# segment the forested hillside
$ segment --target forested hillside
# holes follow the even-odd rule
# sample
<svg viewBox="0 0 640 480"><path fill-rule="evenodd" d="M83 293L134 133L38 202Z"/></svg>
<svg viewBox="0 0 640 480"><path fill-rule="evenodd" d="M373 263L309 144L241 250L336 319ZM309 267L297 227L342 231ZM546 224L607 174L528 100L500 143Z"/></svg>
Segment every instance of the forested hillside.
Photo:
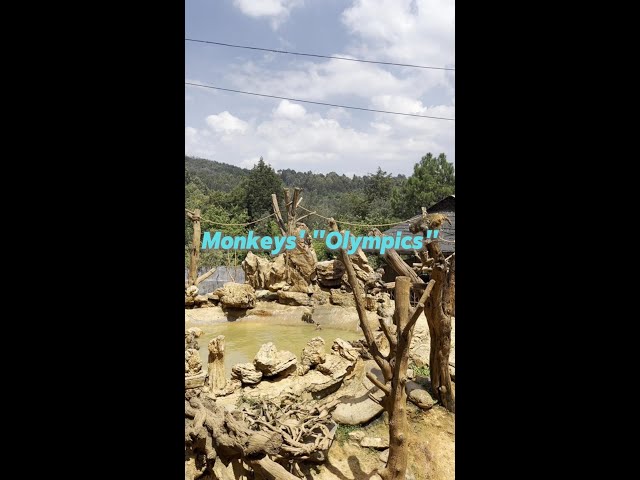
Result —
<svg viewBox="0 0 640 480"><path fill-rule="evenodd" d="M283 187L302 187L302 206L321 215L358 223L377 224L401 221L419 213L421 206L428 206L448 195L455 193L455 176L453 164L448 163L444 154L436 156L429 153L414 165L414 173L408 178L403 175L394 176L380 169L367 175L350 177L332 172L328 174L301 172L289 169L276 171L261 159L251 170L209 160L185 156L185 207L189 209L199 208L202 212L203 230L220 230L226 234L235 235L245 233L248 227L232 226L213 226L217 223L244 223L256 220L272 213L271 194L277 193L281 201ZM269 220L250 226L259 234L279 235L275 223ZM208 266L222 262L226 252L210 251L202 254L202 266ZM316 216L310 216L303 221L311 228L326 228L326 221ZM185 219L185 253L191 241L191 222ZM351 227L353 233L364 233L369 229ZM319 257L325 256L326 252L320 249Z"/></svg>

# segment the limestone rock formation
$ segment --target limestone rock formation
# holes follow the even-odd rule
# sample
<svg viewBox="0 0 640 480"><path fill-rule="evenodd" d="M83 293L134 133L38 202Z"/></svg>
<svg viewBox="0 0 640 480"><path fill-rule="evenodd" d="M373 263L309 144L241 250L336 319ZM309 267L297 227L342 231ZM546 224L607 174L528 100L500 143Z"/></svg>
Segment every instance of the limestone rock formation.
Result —
<svg viewBox="0 0 640 480"><path fill-rule="evenodd" d="M233 308L242 309L253 308L255 305L256 297L254 288L248 284L241 284L230 282L225 284L222 288L217 289L214 293L219 296L222 306L226 308Z"/></svg>
<svg viewBox="0 0 640 480"><path fill-rule="evenodd" d="M270 377L282 373L293 373L292 367L297 364L297 359L295 355L288 351L278 351L273 343L270 342L261 346L254 359L254 365L256 369L262 372L264 377Z"/></svg>
<svg viewBox="0 0 640 480"><path fill-rule="evenodd" d="M250 363L245 363L241 364L237 364L232 367L232 371L231 378L240 380L244 384L255 384L259 383L262 378L263 373L255 368L254 364Z"/></svg>
<svg viewBox="0 0 640 480"><path fill-rule="evenodd" d="M281 290L277 292L278 302L285 305L298 306L312 306L312 302L308 294L299 292L287 291L283 291Z"/></svg>
<svg viewBox="0 0 640 480"><path fill-rule="evenodd" d="M338 260L326 260L328 261L318 262L316 265L317 281L320 286L336 288L341 286L342 281L342 277L346 271L343 263Z"/></svg>
<svg viewBox="0 0 640 480"><path fill-rule="evenodd" d="M250 251L249 251L246 257L241 264L244 272L246 281L256 290L261 290L266 289L269 283L269 278L271 266L270 262L266 259L257 256Z"/></svg>

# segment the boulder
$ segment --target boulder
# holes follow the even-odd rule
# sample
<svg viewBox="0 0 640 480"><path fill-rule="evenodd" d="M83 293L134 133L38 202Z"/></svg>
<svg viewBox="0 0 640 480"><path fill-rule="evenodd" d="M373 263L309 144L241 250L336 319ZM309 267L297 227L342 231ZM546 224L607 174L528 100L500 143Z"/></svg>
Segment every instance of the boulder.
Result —
<svg viewBox="0 0 640 480"><path fill-rule="evenodd" d="M342 397L339 404L335 408L332 414L333 420L341 424L350 425L361 425L369 422L380 415L385 410L382 406L369 397L369 393L378 400L382 399L384 394L364 375L360 384L352 394ZM383 376L377 364L372 360L365 361L365 372L368 371L375 375L379 381L384 382Z"/></svg>
<svg viewBox="0 0 640 480"><path fill-rule="evenodd" d="M342 357L351 362L355 362L359 358L360 354L358 349L354 347L348 342L342 339L338 338L333 341L332 350L338 354Z"/></svg>
<svg viewBox="0 0 640 480"><path fill-rule="evenodd" d="M193 334L195 338L197 338L199 337L203 334L203 330L198 327L191 327L187 329L187 332L189 332Z"/></svg>
<svg viewBox="0 0 640 480"><path fill-rule="evenodd" d="M309 341L304 349L303 348L301 359L301 364L310 368L314 367L325 362L326 357L325 348L325 341L320 337L315 337Z"/></svg>
<svg viewBox="0 0 640 480"><path fill-rule="evenodd" d="M265 301L276 301L278 297L276 293L268 290L256 290L256 300Z"/></svg>
<svg viewBox="0 0 640 480"><path fill-rule="evenodd" d="M250 363L245 363L241 364L237 364L232 367L232 371L231 378L239 380L244 384L255 384L259 383L262 378L263 373L255 368L254 364Z"/></svg>
<svg viewBox="0 0 640 480"><path fill-rule="evenodd" d="M377 309L378 304L377 300L373 295L367 294L365 297L365 308L370 311L376 311Z"/></svg>
<svg viewBox="0 0 640 480"><path fill-rule="evenodd" d="M270 262L266 259L257 256L250 251L249 251L246 257L241 264L244 272L247 283L257 290L267 288L269 281L269 275L271 267Z"/></svg>
<svg viewBox="0 0 640 480"><path fill-rule="evenodd" d="M389 453L389 449L386 449L379 454L379 458L382 462L386 464L388 460Z"/></svg>
<svg viewBox="0 0 640 480"><path fill-rule="evenodd" d="M185 376L185 389L189 389L200 388L204 386L207 373L206 371L201 371L200 373L193 375Z"/></svg>
<svg viewBox="0 0 640 480"><path fill-rule="evenodd" d="M331 289L330 294L330 300L332 304L347 307L351 307L355 306L355 301L352 293L345 293L338 289Z"/></svg>
<svg viewBox="0 0 640 480"><path fill-rule="evenodd" d="M360 440L360 446L366 448L370 448L382 450L389 448L389 442L388 438L374 437L365 437Z"/></svg>
<svg viewBox="0 0 640 480"><path fill-rule="evenodd" d="M324 305L330 303L330 293L323 290L317 289L313 293L311 297L314 304L319 305Z"/></svg>
<svg viewBox="0 0 640 480"><path fill-rule="evenodd" d="M270 265L268 285L267 288L272 291L276 291L283 288L288 285L286 281L287 275L287 271L284 254L279 254L275 259Z"/></svg>
<svg viewBox="0 0 640 480"><path fill-rule="evenodd" d="M346 360L346 359L338 355L332 354L326 355L325 362L317 365L316 369L322 373L331 377L336 380L344 378L352 369L354 362Z"/></svg>
<svg viewBox="0 0 640 480"><path fill-rule="evenodd" d="M312 302L308 294L300 292L284 291L277 291L278 302L285 305L298 306L311 306Z"/></svg>
<svg viewBox="0 0 640 480"><path fill-rule="evenodd" d="M326 287L338 287L341 285L342 277L345 272L345 266L340 260L328 260L327 261L319 262L316 265L317 283Z"/></svg>
<svg viewBox="0 0 640 480"><path fill-rule="evenodd" d="M413 381L408 381L405 387L407 394L409 400L417 406L422 409L428 409L432 408L435 403L434 399L431 396L424 386L420 384Z"/></svg>
<svg viewBox="0 0 640 480"><path fill-rule="evenodd" d="M384 409L381 405L366 397L366 399L355 401L344 401L336 406L332 414L332 419L340 424L349 425L359 425L367 423L382 413Z"/></svg>
<svg viewBox="0 0 640 480"><path fill-rule="evenodd" d="M265 377L274 376L281 373L292 373L296 371L289 367L294 367L297 363L297 357L292 353L288 351L278 351L273 343L271 342L262 345L255 357L253 362L256 369L262 372Z"/></svg>
<svg viewBox="0 0 640 480"><path fill-rule="evenodd" d="M198 350L193 348L189 348L185 350L185 376L190 375L188 376L199 374L202 370L202 362Z"/></svg>
<svg viewBox="0 0 640 480"><path fill-rule="evenodd" d="M241 284L230 282L226 284L222 287L213 292L220 297L220 302L224 308L228 308L245 309L254 307L256 298L254 288L248 284Z"/></svg>

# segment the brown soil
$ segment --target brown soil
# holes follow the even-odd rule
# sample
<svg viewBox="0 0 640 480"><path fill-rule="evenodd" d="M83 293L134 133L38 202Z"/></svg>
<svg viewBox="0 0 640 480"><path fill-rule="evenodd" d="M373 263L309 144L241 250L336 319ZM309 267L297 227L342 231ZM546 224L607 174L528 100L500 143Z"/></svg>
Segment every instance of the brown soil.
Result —
<svg viewBox="0 0 640 480"><path fill-rule="evenodd" d="M439 406L427 411L422 411L411 404L407 404L411 429L409 433L409 479L412 475L417 480L451 480L455 479L454 454L454 415ZM329 452L327 461L321 465L309 467L305 472L307 480L364 480L369 479L376 468L382 468L385 464L378 458L382 451L360 447L357 441L343 438L347 435L338 435ZM365 432L366 436L388 438L388 428L386 412L380 418L363 427L354 427Z"/></svg>

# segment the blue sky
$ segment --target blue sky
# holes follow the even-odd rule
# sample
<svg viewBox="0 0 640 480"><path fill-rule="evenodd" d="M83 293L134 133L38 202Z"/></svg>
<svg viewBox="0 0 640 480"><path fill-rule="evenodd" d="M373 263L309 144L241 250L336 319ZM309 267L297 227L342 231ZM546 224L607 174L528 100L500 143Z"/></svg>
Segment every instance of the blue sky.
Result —
<svg viewBox="0 0 640 480"><path fill-rule="evenodd" d="M411 174L414 164L427 152L446 154L449 161L455 162L454 135L456 122L374 113L250 96L185 85L185 153L244 167L250 168L261 156L276 169L291 168L300 171L331 172L360 175L376 171L377 167L394 174ZM455 67L454 1L435 0L186 0L186 37L196 39L285 50L428 66ZM287 55L185 42L185 81L273 95L368 108L455 118L455 72L409 68Z"/></svg>

